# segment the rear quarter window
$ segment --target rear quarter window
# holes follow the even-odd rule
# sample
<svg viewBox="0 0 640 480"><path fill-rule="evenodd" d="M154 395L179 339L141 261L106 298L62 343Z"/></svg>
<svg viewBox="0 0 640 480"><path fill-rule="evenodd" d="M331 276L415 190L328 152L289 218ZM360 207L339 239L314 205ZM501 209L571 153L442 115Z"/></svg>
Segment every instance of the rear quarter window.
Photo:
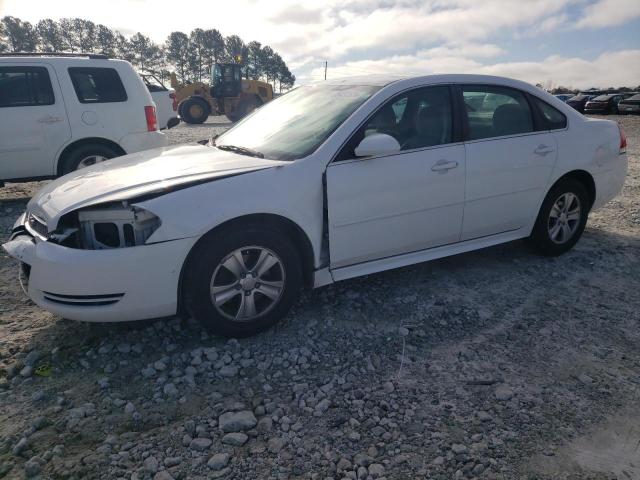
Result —
<svg viewBox="0 0 640 480"><path fill-rule="evenodd" d="M112 68L70 67L68 71L78 99L82 103L104 103L123 102L127 101L127 94L117 71Z"/></svg>
<svg viewBox="0 0 640 480"><path fill-rule="evenodd" d="M533 97L535 103L539 111L543 125L541 126L543 130L553 130L566 128L567 124L567 119L565 115L557 109L553 107L537 97Z"/></svg>

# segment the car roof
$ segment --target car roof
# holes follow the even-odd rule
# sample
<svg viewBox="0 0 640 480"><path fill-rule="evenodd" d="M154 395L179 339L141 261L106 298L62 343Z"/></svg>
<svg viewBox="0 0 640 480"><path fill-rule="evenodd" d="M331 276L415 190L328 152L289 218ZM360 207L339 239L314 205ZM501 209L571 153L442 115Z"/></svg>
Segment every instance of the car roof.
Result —
<svg viewBox="0 0 640 480"><path fill-rule="evenodd" d="M310 83L313 85L367 85L384 87L393 83L405 83L408 87L419 84L455 83L480 84L493 84L531 90L536 88L532 84L511 78L497 76L473 74L430 74L432 75L412 76L374 75L342 77L326 80L322 80Z"/></svg>
<svg viewBox="0 0 640 480"><path fill-rule="evenodd" d="M6 55L0 54L0 64L7 63L32 63L37 62L68 66L85 66L89 65L94 66L112 66L115 64L129 64L125 60L113 59L101 55L95 56L80 55L76 56L66 55L49 55L45 54L23 55L16 56L12 55Z"/></svg>

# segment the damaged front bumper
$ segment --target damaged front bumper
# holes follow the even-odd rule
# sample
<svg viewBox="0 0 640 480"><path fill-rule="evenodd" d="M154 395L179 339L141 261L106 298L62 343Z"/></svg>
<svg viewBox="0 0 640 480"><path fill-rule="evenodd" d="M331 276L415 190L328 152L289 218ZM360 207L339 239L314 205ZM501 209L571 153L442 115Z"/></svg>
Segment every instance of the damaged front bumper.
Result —
<svg viewBox="0 0 640 480"><path fill-rule="evenodd" d="M74 320L94 322L114 322L147 319L175 315L177 310L180 273L187 254L197 239L189 238L132 247L102 250L84 250L67 247L35 237L24 227L24 214L17 222L10 240L2 246L10 256L21 262L25 289L28 295L36 304L57 315Z"/></svg>

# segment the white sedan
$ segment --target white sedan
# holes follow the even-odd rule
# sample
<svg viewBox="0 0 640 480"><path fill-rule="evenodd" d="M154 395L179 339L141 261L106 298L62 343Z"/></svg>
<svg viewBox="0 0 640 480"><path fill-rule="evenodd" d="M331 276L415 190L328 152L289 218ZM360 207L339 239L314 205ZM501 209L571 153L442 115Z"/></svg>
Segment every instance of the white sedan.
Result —
<svg viewBox="0 0 640 480"><path fill-rule="evenodd" d="M48 184L30 201L4 249L22 263L22 277L30 297L43 308L66 318L89 321L125 321L187 313L224 336L246 336L270 326L287 313L302 286L319 287L333 282L525 238L541 253L556 256L570 249L581 237L590 210L601 206L620 192L627 172L626 139L616 122L588 119L549 94L526 83L505 78L471 75L439 75L404 79L352 79L331 81L300 87L264 106L208 145L185 145L140 152L72 173Z"/></svg>

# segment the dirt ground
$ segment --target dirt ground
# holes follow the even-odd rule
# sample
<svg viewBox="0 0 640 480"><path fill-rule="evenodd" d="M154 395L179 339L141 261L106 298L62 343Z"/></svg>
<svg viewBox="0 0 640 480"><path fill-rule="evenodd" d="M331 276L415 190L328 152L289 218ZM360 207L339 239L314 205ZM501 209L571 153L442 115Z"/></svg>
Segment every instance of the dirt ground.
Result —
<svg viewBox="0 0 640 480"><path fill-rule="evenodd" d="M238 341L212 337L192 322L174 319L121 325L93 325L63 320L36 307L20 290L17 265L2 252L0 264L0 478L193 479L216 478L259 479L563 479L622 480L640 478L640 117L608 117L622 123L629 137L629 172L623 194L591 215L583 237L573 250L557 259L540 257L518 242L344 282L305 293L283 323L262 335ZM39 184L27 183L0 188L0 240L6 239L12 225ZM203 139L228 127L228 123L217 116L200 126L181 125L167 133L174 143Z"/></svg>

